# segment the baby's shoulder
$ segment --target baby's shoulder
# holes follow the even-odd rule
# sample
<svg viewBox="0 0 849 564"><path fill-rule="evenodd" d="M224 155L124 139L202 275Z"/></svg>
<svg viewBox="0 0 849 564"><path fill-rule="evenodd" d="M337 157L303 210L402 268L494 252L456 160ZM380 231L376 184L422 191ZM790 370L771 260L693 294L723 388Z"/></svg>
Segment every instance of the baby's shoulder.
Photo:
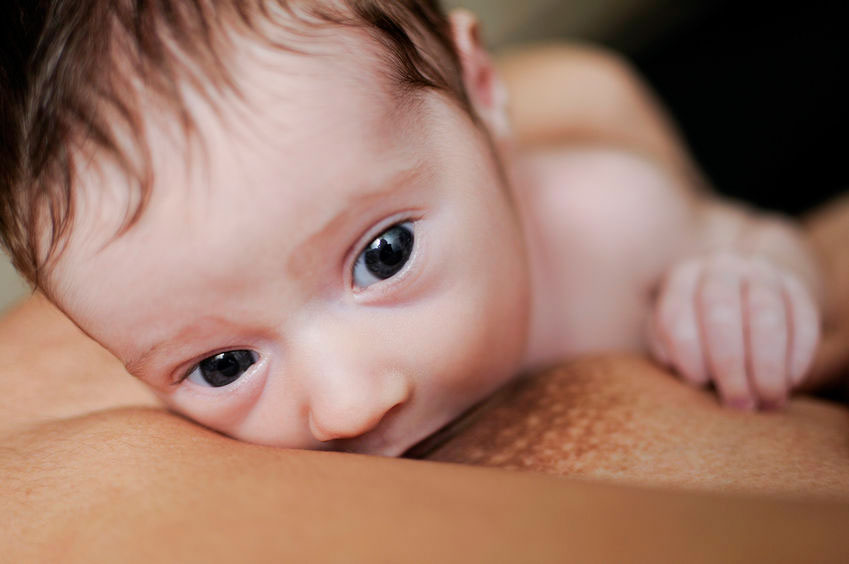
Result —
<svg viewBox="0 0 849 564"><path fill-rule="evenodd" d="M639 242L657 235L657 226L683 228L691 213L694 190L684 176L672 174L648 158L633 152L616 148L586 145L554 147L526 152L517 159L514 190L525 220L542 227L542 233L557 237L579 237L584 245L599 245L608 249L611 244L620 249L628 247L628 241Z"/></svg>
<svg viewBox="0 0 849 564"><path fill-rule="evenodd" d="M534 286L534 317L538 326L535 334L542 343L547 335L555 335L549 344L540 345L533 358L553 358L559 355L602 350L636 350L640 348L642 328L652 290L665 268L693 244L696 232L692 190L688 190L684 180L666 173L664 168L638 154L613 148L591 147L562 147L526 154L516 170L514 189L523 224ZM570 343L566 352L556 343Z"/></svg>

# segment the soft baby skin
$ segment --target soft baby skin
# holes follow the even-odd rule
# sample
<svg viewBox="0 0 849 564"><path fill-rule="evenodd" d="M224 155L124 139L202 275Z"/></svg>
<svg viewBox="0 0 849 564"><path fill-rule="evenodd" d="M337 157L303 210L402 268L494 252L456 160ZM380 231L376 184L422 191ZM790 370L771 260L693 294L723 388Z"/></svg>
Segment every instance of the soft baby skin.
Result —
<svg viewBox="0 0 849 564"><path fill-rule="evenodd" d="M336 28L301 39L305 53L282 51L243 36L234 42L234 77L244 98L221 96L216 105L188 88L196 131L188 135L151 99L145 137L156 176L150 198L136 224L117 236L131 196L120 170L95 157L80 169L75 204L79 220L48 276L52 299L85 331L113 352L169 406L202 424L242 440L283 447L332 449L397 456L521 372L580 354L609 349L650 351L693 384L715 383L724 402L743 408L779 406L804 377L819 336L817 268L791 224L725 204L693 188L691 178L621 148L586 144L521 151L511 143L504 92L469 14L452 16L452 32L475 119L448 96L427 90L413 103L401 103L386 79L380 45L361 29Z"/></svg>

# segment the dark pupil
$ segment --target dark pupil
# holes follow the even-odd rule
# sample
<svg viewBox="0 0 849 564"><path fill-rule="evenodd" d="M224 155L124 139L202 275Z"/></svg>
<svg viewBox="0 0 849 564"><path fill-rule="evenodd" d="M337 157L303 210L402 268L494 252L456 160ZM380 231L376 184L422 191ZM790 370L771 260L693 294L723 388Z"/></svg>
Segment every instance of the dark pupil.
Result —
<svg viewBox="0 0 849 564"><path fill-rule="evenodd" d="M222 387L228 385L238 379L255 361L253 353L249 351L240 350L242 351L229 351L207 358L200 362L199 367L204 380L213 387Z"/></svg>
<svg viewBox="0 0 849 564"><path fill-rule="evenodd" d="M367 248L365 255L365 263L368 270L379 279L387 279L398 273L406 263L412 252L414 238L412 232L404 226L398 225L386 231Z"/></svg>

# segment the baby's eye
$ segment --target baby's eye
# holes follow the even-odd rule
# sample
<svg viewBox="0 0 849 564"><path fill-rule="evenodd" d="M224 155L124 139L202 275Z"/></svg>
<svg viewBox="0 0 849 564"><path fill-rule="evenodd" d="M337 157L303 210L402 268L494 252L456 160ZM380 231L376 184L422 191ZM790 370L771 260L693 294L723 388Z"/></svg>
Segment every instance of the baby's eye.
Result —
<svg viewBox="0 0 849 564"><path fill-rule="evenodd" d="M238 380L247 370L251 366L257 362L258 358L255 352L244 350L221 352L220 353L202 360L190 373L186 379L194 383L214 387L224 387Z"/></svg>
<svg viewBox="0 0 849 564"><path fill-rule="evenodd" d="M364 288L383 280L390 278L400 272L408 261L411 255L414 243L413 225L410 221L391 227L370 243L358 257L354 266L353 277L354 285L359 288Z"/></svg>

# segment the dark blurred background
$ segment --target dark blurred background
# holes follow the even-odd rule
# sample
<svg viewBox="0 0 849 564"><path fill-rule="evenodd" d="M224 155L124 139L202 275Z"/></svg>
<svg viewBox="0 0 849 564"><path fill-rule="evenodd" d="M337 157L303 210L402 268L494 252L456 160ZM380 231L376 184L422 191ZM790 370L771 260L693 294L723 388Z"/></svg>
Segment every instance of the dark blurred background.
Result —
<svg viewBox="0 0 849 564"><path fill-rule="evenodd" d="M849 20L846 0L791 2L770 2L751 0L460 0L456 2L481 13L489 30L488 39L496 48L518 42L559 38L586 39L603 43L627 54L661 97L680 126L694 154L718 190L761 206L794 214L803 212L842 190L849 189L849 78Z"/></svg>
<svg viewBox="0 0 849 564"><path fill-rule="evenodd" d="M696 17L671 28L648 41L629 46L625 36L622 44L677 118L696 157L718 190L750 200L761 206L796 213L806 210L839 191L849 189L849 78L849 36L845 14L847 2L773 2L714 0Z"/></svg>

